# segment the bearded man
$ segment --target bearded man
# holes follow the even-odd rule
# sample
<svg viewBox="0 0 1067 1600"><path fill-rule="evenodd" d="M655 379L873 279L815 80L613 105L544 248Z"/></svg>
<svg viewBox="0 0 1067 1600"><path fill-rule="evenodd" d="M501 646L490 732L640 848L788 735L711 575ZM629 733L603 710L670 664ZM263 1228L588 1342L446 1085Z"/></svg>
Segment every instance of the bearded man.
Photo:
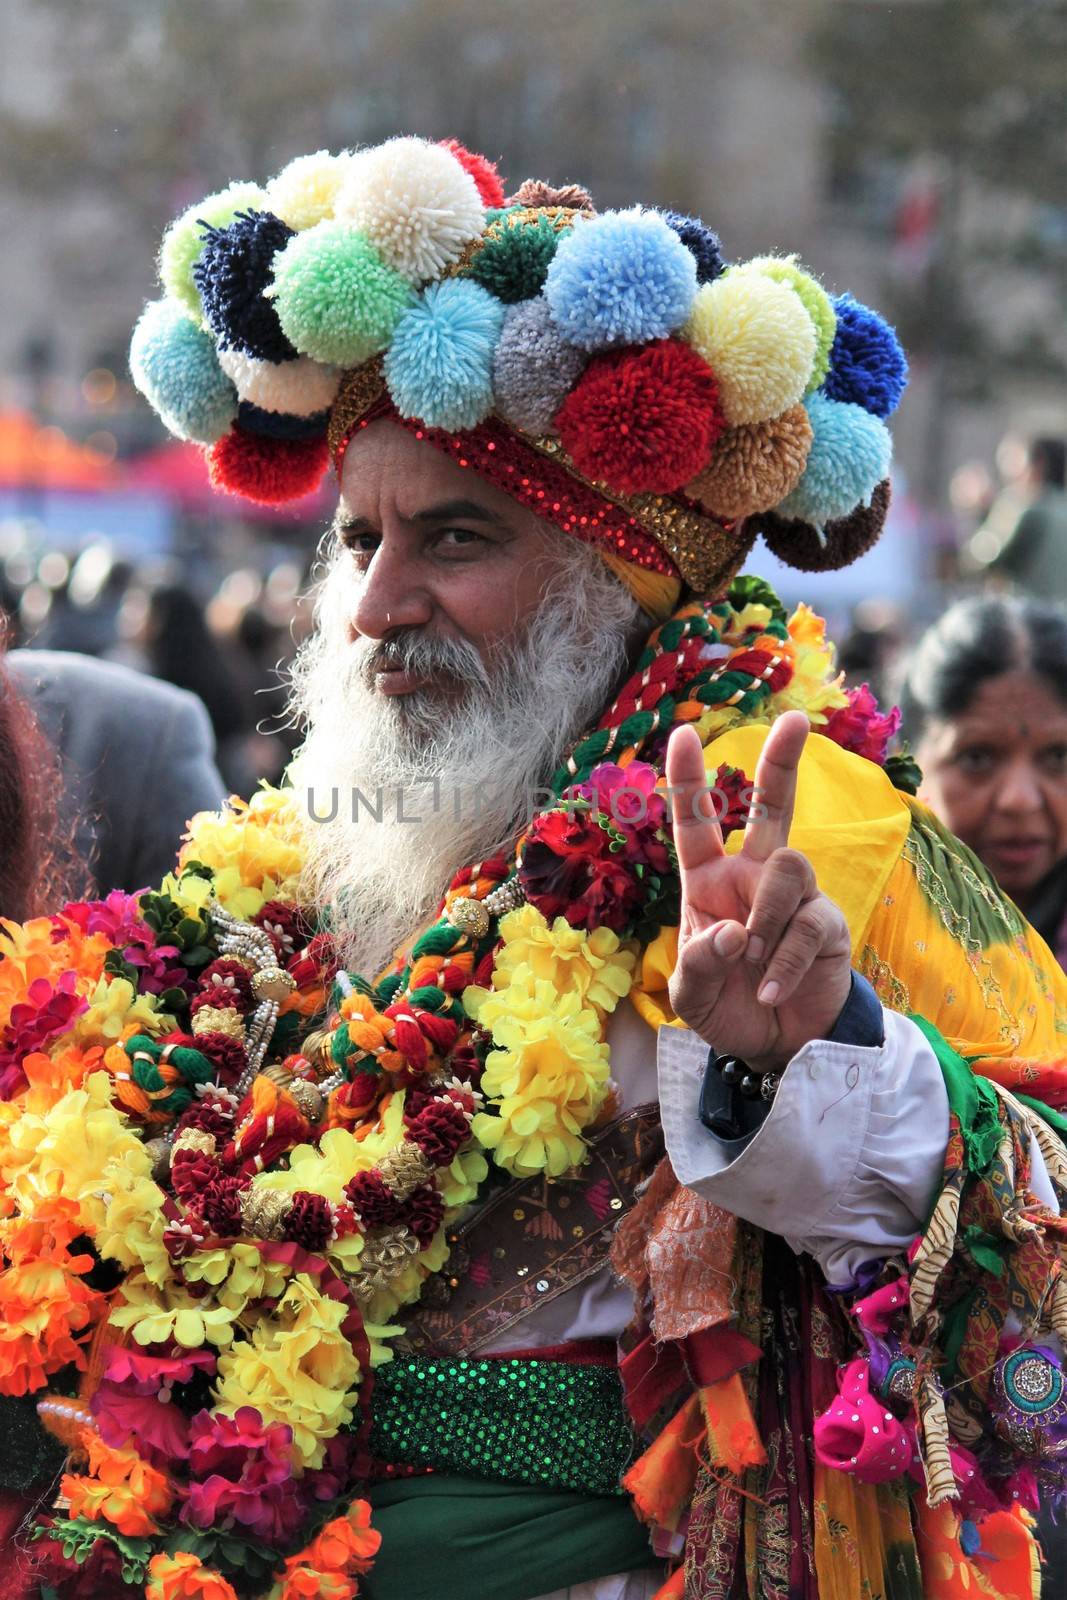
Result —
<svg viewBox="0 0 1067 1600"><path fill-rule="evenodd" d="M180 1525L147 1567L165 1600L180 1571L260 1594L244 1528L264 1527L280 1595L363 1594L575 1599L1036 1595L1031 1509L1062 1492L1067 1410L1058 1339L1067 1329L1058 1240L1067 1163L1054 962L978 864L908 794L909 762L885 755L894 720L836 678L818 619L737 572L757 536L809 571L847 563L876 539L888 507L888 417L903 391L905 363L891 329L848 295L832 299L789 257L725 268L716 236L699 220L651 210L597 213L584 190L528 181L508 200L493 166L457 145L398 138L369 151L301 158L265 187L235 185L179 219L163 244L164 289L134 335L133 374L171 428L208 443L216 481L259 499L297 498L335 465L341 492L312 637L294 667L294 710L308 725L287 804L304 812L298 918L248 839L195 823L180 878L154 906L212 904L217 950L185 1033L123 1044L140 1092L115 1084L129 1117L151 1117L200 1059L223 1062L162 1153L171 1280L128 1280L110 1319L163 1363L194 1443L170 1468ZM130 1379L123 1356L92 1408L108 1443L120 1435L115 1396ZM208 1402L178 1345L219 1344ZM364 1504L317 1535L324 1511L364 1491L381 1546L372 1565ZM328 947L333 987L325 1017L306 990Z"/></svg>

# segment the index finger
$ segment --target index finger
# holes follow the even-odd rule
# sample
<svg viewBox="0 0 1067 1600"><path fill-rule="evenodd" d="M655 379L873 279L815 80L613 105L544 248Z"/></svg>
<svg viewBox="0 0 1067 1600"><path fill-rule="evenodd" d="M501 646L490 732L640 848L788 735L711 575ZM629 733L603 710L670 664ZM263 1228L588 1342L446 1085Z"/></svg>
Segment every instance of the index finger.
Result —
<svg viewBox="0 0 1067 1600"><path fill-rule="evenodd" d="M705 769L701 742L694 728L682 725L671 733L667 748L665 772L671 796L674 841L684 888L686 876L724 855L723 839Z"/></svg>
<svg viewBox="0 0 1067 1600"><path fill-rule="evenodd" d="M755 791L745 831L742 853L752 860L765 861L778 849L787 846L795 802L799 761L809 730L808 718L798 711L785 713L773 725L764 745L755 773Z"/></svg>

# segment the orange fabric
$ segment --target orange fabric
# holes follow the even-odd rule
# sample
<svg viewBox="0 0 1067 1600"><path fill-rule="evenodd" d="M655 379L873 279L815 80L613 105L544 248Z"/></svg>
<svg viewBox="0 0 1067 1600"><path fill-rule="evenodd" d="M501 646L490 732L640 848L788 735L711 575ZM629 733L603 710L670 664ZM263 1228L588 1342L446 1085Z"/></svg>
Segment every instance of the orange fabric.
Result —
<svg viewBox="0 0 1067 1600"><path fill-rule="evenodd" d="M948 1503L932 1511L918 1495L914 1508L918 1529L917 1542L925 1600L977 1600L981 1597L994 1597L998 1600L1037 1600L1041 1590L1036 1546L1022 1512L996 1512L980 1524L981 1550L986 1554L968 1559L962 1554L959 1542L959 1516Z"/></svg>

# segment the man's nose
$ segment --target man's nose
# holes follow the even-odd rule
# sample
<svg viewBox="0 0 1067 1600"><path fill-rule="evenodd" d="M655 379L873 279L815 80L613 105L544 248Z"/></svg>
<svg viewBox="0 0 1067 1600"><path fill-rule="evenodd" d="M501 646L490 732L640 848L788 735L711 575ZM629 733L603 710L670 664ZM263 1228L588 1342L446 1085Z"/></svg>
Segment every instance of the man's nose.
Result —
<svg viewBox="0 0 1067 1600"><path fill-rule="evenodd" d="M994 796L994 805L997 810L1014 814L1031 814L1042 809L1044 805L1044 794L1039 774L1029 756L1017 756L1009 761L1002 770L1002 776Z"/></svg>
<svg viewBox="0 0 1067 1600"><path fill-rule="evenodd" d="M401 553L390 549L386 541L376 551L361 581L350 618L351 628L360 636L380 640L397 628L425 626L432 618L434 607L432 598L413 573L410 561Z"/></svg>

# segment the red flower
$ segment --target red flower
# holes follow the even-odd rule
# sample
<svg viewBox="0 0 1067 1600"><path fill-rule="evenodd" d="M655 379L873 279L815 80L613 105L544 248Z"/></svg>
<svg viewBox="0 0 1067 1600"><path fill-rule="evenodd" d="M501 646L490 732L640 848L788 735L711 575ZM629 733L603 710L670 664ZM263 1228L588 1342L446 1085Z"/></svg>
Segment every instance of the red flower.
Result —
<svg viewBox="0 0 1067 1600"><path fill-rule="evenodd" d="M298 1191L293 1196L292 1204L285 1218L285 1237L311 1253L321 1252L329 1241L333 1232L333 1214L329 1201L319 1194L307 1191Z"/></svg>
<svg viewBox="0 0 1067 1600"><path fill-rule="evenodd" d="M60 1541L47 1533L30 1547L34 1575L44 1589L52 1589L64 1600L130 1600L133 1591L123 1578L123 1559L116 1545L104 1535L99 1536L83 1562L64 1555ZM48 1518L40 1524L48 1530L54 1525Z"/></svg>
<svg viewBox="0 0 1067 1600"><path fill-rule="evenodd" d="M359 1216L365 1228L387 1227L396 1222L400 1214L400 1203L376 1170L368 1170L356 1174L346 1185L345 1192L352 1206Z"/></svg>
<svg viewBox="0 0 1067 1600"><path fill-rule="evenodd" d="M690 346L677 339L659 339L641 347L595 355L557 413L555 424L565 447L580 472L626 495L644 492L669 493L691 481L706 466L724 424L714 372Z"/></svg>
<svg viewBox="0 0 1067 1600"><path fill-rule="evenodd" d="M820 732L846 749L884 767L887 757L889 740L896 734L901 722L901 710L895 706L887 713L880 713L876 699L867 682L847 690L849 704L833 712Z"/></svg>
<svg viewBox="0 0 1067 1600"><path fill-rule="evenodd" d="M574 927L591 929L602 925L621 933L632 920L642 901L640 881L622 852L611 853L612 837L589 810L544 812L533 821L523 846L518 875L529 901L549 920L561 915Z"/></svg>
<svg viewBox="0 0 1067 1600"><path fill-rule="evenodd" d="M193 1046L209 1059L217 1069L220 1081L228 1085L236 1083L247 1066L247 1057L242 1043L236 1037L217 1031L206 1031L195 1035Z"/></svg>
<svg viewBox="0 0 1067 1600"><path fill-rule="evenodd" d="M54 984L44 976L33 980L26 991L26 1000L12 1005L8 1023L0 1036L0 1099L8 1100L26 1085L27 1081L22 1065L24 1056L44 1049L48 1042L67 1031L77 1016L87 1009L87 1001L76 993L77 973L65 970Z"/></svg>
<svg viewBox="0 0 1067 1600"><path fill-rule="evenodd" d="M443 1197L431 1183L419 1186L412 1192L404 1206L401 1219L424 1249L430 1244L441 1225L444 1209Z"/></svg>
<svg viewBox="0 0 1067 1600"><path fill-rule="evenodd" d="M200 1194L189 1198L189 1203L199 1212L215 1234L225 1238L235 1237L243 1231L240 1201L241 1195L251 1180L230 1175L222 1175L207 1183Z"/></svg>
<svg viewBox="0 0 1067 1600"><path fill-rule="evenodd" d="M408 1136L419 1148L428 1161L436 1167L449 1166L469 1136L469 1122L461 1107L451 1100L439 1100L426 1105L415 1117L405 1117Z"/></svg>

